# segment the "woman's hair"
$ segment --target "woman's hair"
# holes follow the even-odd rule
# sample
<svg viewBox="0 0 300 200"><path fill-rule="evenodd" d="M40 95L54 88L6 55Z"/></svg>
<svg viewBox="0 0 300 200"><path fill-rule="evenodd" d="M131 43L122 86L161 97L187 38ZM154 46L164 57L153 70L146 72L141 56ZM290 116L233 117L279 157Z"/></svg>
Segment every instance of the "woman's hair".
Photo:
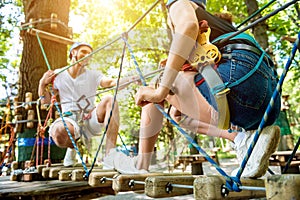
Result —
<svg viewBox="0 0 300 200"><path fill-rule="evenodd" d="M233 18L232 14L228 13L215 13L214 15L230 23L231 24L232 24Z"/></svg>

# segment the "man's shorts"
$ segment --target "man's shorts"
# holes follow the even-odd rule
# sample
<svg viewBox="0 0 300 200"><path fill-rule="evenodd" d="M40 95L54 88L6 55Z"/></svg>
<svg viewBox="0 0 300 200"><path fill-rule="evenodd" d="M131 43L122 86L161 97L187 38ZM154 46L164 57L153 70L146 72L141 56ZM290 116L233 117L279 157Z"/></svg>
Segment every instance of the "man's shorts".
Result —
<svg viewBox="0 0 300 200"><path fill-rule="evenodd" d="M78 113L77 112L73 112L71 116L65 117L63 117L64 121L69 123L73 125L74 129L75 140L79 139L82 136L86 137L86 139L91 139L91 137L97 136L101 135L101 132L103 127L103 123L99 123L97 117L96 113L96 109L94 109L91 114L91 118L82 122L84 122L82 127L83 132L81 133L85 135L81 135L80 131L80 127L76 119L78 115ZM51 135L53 127L58 123L60 123L62 122L62 118L60 117L53 122L50 127L49 130L50 135Z"/></svg>

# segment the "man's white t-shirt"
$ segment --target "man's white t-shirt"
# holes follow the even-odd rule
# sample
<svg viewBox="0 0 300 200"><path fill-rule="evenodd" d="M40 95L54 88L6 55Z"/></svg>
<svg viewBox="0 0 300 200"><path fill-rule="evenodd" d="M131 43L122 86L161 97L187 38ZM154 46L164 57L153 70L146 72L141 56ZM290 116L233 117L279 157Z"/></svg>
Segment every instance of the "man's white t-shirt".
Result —
<svg viewBox="0 0 300 200"><path fill-rule="evenodd" d="M76 105L79 104L81 108L85 108L89 102L90 104L87 110L93 109L97 89L100 84L100 82L103 77L102 73L99 71L86 69L86 71L75 78L71 77L67 70L63 71L62 73L58 74L54 81L54 89L58 89L59 93L62 111L63 112L80 110L81 109ZM85 96L81 101L77 102L84 94ZM86 97L90 97L87 100Z"/></svg>

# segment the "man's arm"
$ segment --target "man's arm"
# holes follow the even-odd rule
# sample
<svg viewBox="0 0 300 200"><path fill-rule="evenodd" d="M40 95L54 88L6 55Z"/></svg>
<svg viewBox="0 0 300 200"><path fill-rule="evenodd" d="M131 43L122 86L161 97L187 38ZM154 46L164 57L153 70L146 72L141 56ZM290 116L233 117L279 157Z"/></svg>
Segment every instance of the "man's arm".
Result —
<svg viewBox="0 0 300 200"><path fill-rule="evenodd" d="M119 84L119 89L123 89L129 85L131 83L139 81L139 77L137 76L128 76L130 77L125 77L120 79ZM116 86L117 82L117 79L109 78L105 77L104 79L103 77L100 83L100 86L103 88L110 88Z"/></svg>
<svg viewBox="0 0 300 200"><path fill-rule="evenodd" d="M48 86L51 82L55 75L54 71L50 70L46 72L45 72L42 78L40 79L39 84L38 90L38 94L41 100L41 103L44 104L50 104L51 102L51 97L49 89L48 91Z"/></svg>

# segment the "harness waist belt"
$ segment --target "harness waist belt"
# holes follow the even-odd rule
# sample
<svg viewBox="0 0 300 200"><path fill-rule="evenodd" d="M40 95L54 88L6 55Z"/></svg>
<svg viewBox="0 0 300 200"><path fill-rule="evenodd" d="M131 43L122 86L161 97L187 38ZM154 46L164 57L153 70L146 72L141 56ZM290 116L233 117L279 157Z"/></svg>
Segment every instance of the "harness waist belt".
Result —
<svg viewBox="0 0 300 200"><path fill-rule="evenodd" d="M230 53L234 50L246 50L254 53L258 55L259 57L262 53L263 52L259 49L255 47L245 44L240 44L236 43L238 44L229 44L225 46L222 49L221 47L221 52L225 51L225 56L223 53L222 56L225 57L226 57L226 53ZM268 56L264 56L265 63L266 62L268 62ZM269 61L271 61L270 59Z"/></svg>

